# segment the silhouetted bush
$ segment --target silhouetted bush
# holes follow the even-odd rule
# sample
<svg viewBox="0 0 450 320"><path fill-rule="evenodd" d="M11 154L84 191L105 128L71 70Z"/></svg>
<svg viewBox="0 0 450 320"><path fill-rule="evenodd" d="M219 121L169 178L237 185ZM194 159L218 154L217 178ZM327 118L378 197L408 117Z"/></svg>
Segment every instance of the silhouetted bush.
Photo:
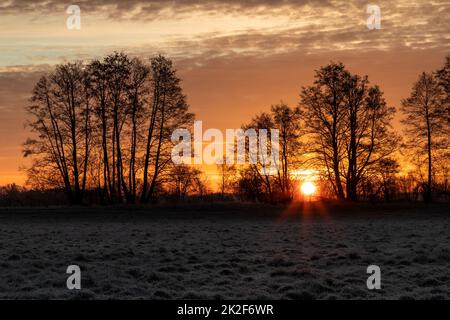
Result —
<svg viewBox="0 0 450 320"><path fill-rule="evenodd" d="M29 190L23 187L13 184L4 186L0 186L0 207L25 206L59 206L68 204L67 198L62 190Z"/></svg>

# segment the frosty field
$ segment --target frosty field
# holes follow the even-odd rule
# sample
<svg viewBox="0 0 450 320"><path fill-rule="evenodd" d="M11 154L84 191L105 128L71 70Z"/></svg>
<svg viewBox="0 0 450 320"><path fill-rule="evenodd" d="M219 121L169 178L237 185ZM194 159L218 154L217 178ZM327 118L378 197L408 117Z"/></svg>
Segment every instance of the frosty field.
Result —
<svg viewBox="0 0 450 320"><path fill-rule="evenodd" d="M289 208L249 205L184 206L136 208L80 208L0 209L0 298L5 299L308 299L450 299L450 209L448 205L419 206L397 205L393 207L368 205L350 208L312 204L305 207L296 205ZM70 291L66 287L66 267L73 264L80 265L82 289ZM373 263L381 268L382 290L368 291L366 268Z"/></svg>

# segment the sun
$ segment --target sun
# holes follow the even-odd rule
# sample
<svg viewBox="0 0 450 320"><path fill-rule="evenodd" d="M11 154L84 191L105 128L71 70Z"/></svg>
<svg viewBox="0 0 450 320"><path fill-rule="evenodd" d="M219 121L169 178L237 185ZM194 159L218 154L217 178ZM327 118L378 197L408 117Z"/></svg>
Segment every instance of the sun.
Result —
<svg viewBox="0 0 450 320"><path fill-rule="evenodd" d="M301 186L301 191L304 195L309 196L315 193L316 189L316 186L311 182L304 182Z"/></svg>

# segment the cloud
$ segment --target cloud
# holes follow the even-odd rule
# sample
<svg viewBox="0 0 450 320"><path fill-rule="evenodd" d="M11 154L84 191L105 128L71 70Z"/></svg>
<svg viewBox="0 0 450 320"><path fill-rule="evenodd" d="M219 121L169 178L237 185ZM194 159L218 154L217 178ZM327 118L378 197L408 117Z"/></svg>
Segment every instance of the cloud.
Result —
<svg viewBox="0 0 450 320"><path fill-rule="evenodd" d="M318 5L327 6L332 6L334 2L327 0L283 0L279 1L273 0L210 0L206 1L202 0L155 0L151 1L137 0L129 0L125 1L121 0L80 0L75 3L87 12L103 12L114 18L141 18L145 19L152 18L162 15L166 16L183 14L194 11L232 13L246 11L262 11L262 10L291 7L299 7L309 5L314 6ZM22 0L10 0L0 5L0 14L42 13L51 13L57 11L63 10L69 6L68 2L64 0L38 0L34 1Z"/></svg>
<svg viewBox="0 0 450 320"><path fill-rule="evenodd" d="M192 0L156 1L81 0L77 2L86 18L82 19L82 30L78 33L67 33L64 27L66 1L54 0L39 0L35 1L11 0L0 6L0 13L12 18L17 14L17 23L9 21L16 29L0 24L15 46L0 43L0 65L23 64L52 64L75 59L87 59L116 50L139 54L167 53L172 56L209 57L238 54L251 55L269 55L301 49L312 54L324 51L369 50L393 50L404 47L412 49L449 48L448 18L450 14L450 2L429 2L400 0L393 3L386 0L376 1L381 9L381 30L368 30L366 26L366 1L356 0L343 1L327 0L316 1L272 0L220 0L196 1ZM38 33L46 41L38 42L24 35L36 33L32 28L43 30ZM30 19L41 17L27 28L23 15ZM56 15L59 19L51 20L52 15ZM46 21L49 27L45 28Z"/></svg>
<svg viewBox="0 0 450 320"><path fill-rule="evenodd" d="M9 75L13 74L16 76L20 75L23 76L27 76L31 74L47 72L53 68L54 67L48 64L39 64L37 65L20 65L4 66L0 67L0 79L2 79L8 76Z"/></svg>
<svg viewBox="0 0 450 320"><path fill-rule="evenodd" d="M332 18L349 17L357 11L365 12L368 2L364 0L350 0L346 1L332 0L206 0L126 0L78 0L76 3L85 14L104 15L114 19L138 19L146 20L182 16L191 14L195 12L201 12L213 14L266 15L278 14L288 15L295 19L305 18L304 9L312 9L311 13L319 16L326 11L334 14ZM394 16L406 23L410 22L415 23L415 18L422 17L425 21L429 21L429 16L433 17L432 23L441 23L448 21L450 6L449 1L418 1L400 0L395 2L388 0L378 0L373 3L380 6L383 16ZM38 14L58 14L66 9L70 3L65 0L37 0L33 1L23 0L6 0L0 7L0 14L7 15Z"/></svg>

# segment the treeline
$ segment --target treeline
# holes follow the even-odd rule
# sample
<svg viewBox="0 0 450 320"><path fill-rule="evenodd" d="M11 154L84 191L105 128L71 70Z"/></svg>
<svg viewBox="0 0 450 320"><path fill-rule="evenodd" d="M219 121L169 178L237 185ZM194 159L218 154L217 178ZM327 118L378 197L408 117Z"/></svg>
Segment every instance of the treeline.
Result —
<svg viewBox="0 0 450 320"><path fill-rule="evenodd" d="M301 89L298 106L294 107L281 103L255 117L241 129L279 129L279 161L276 172L269 171L261 160L245 165L218 164L220 198L234 198L268 202L285 202L296 198L304 172L309 172L309 179L313 174L320 196L354 201L407 199L431 201L435 198L447 199L450 161L449 127L450 57L447 57L445 65L437 72L421 74L412 88L410 96L402 101L404 132L396 132L391 125L396 109L388 106L379 87L370 83L368 77L353 74L341 63L331 63L318 69L313 83ZM27 110L30 117L28 126L35 134L35 138L26 140L23 153L34 161L28 170L28 185L34 190L63 190L71 204L90 203L146 203L160 199L185 199L193 194L204 198L211 194L211 189L200 168L188 165L174 165L171 160L171 133L178 128L191 128L195 116L189 111L181 83L170 60L160 55L147 61L137 58L132 59L122 53L115 53L89 63L77 62L56 66L55 70L43 76L35 86ZM270 138L260 148L272 148Z"/></svg>
<svg viewBox="0 0 450 320"><path fill-rule="evenodd" d="M5 207L48 206L62 206L67 204L67 197L63 191L59 189L53 190L48 189L44 190L40 190L30 189L14 184L9 184L4 186L0 186L0 207Z"/></svg>
<svg viewBox="0 0 450 320"><path fill-rule="evenodd" d="M123 53L114 53L101 60L95 60L88 64L80 62L57 65L54 71L43 76L34 87L27 111L29 115L28 127L36 134L36 138L27 140L24 146L24 156L32 156L33 164L28 170L28 184L36 189L50 189L59 188L65 191L71 204L81 204L87 190L97 189L102 203L139 202L146 203L156 197L170 167L171 133L176 128L190 127L194 117L188 110L188 106L175 70L170 60L160 55L147 61L136 58L131 59Z"/></svg>
<svg viewBox="0 0 450 320"><path fill-rule="evenodd" d="M314 83L301 89L298 107L292 108L284 104L273 106L270 112L258 115L245 128L278 128L280 132L280 163L275 175L265 174L261 164L255 164L237 171L239 176L220 165L222 190L233 190L237 194L250 199L273 202L291 200L298 194L299 182L304 178L299 172L306 170L312 171L322 196L353 201L361 200L397 200L402 199L431 201L435 198L446 200L450 198L449 182L450 162L450 111L449 106L450 80L450 57L446 57L446 64L437 72L421 74L412 88L410 96L402 101L404 132L396 132L391 125L396 109L387 105L380 88L369 83L368 77L351 74L342 63L332 63L317 70Z"/></svg>

